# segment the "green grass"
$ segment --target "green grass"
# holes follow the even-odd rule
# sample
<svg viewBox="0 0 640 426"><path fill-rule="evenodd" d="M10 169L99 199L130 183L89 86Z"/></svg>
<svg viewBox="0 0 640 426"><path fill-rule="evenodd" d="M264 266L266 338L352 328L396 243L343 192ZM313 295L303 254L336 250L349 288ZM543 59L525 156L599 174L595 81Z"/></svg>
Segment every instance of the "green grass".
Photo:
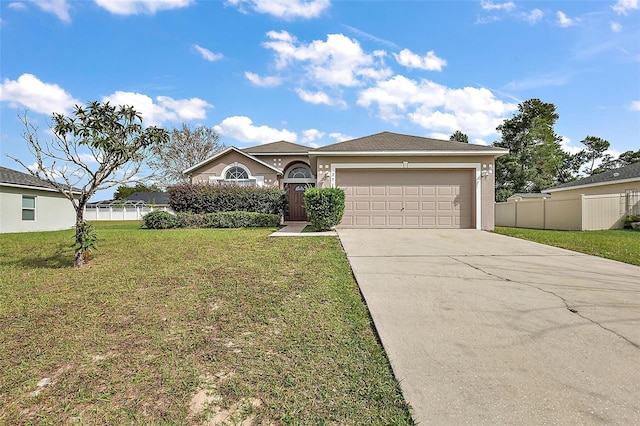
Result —
<svg viewBox="0 0 640 426"><path fill-rule="evenodd" d="M248 406L239 418L252 415L256 424L412 424L409 410L402 397L337 238L266 238L273 229L241 230L190 229L153 231L138 229L138 222L97 222L98 248L85 268L72 269L72 231L0 235L0 424L202 424L208 412L216 411L215 406L194 415L188 408L192 397L202 388L219 397L213 405L227 410L250 398L260 400L260 406ZM39 380L50 378L51 384L38 388Z"/></svg>
<svg viewBox="0 0 640 426"><path fill-rule="evenodd" d="M640 266L640 232L632 230L575 231L538 230L534 229L518 228L496 227L494 232L505 235L537 242L578 252Z"/></svg>

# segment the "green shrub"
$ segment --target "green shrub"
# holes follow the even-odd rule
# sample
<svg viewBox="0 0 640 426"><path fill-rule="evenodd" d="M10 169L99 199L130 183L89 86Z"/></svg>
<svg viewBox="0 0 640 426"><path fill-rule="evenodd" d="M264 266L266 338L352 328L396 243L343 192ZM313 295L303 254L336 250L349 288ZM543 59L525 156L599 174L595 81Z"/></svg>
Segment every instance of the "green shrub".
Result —
<svg viewBox="0 0 640 426"><path fill-rule="evenodd" d="M205 215L200 214L186 213L182 212L175 215L175 222L177 228L201 228L206 227L206 222Z"/></svg>
<svg viewBox="0 0 640 426"><path fill-rule="evenodd" d="M153 211L143 216L142 221L142 228L147 229L168 229L176 227L176 221L175 217L171 214L167 212L163 211Z"/></svg>
<svg viewBox="0 0 640 426"><path fill-rule="evenodd" d="M285 207L285 195L283 191L277 188L267 188L226 185L196 184L182 184L168 188L169 204L174 211L201 214L220 212L237 211L264 213L282 215Z"/></svg>
<svg viewBox="0 0 640 426"><path fill-rule="evenodd" d="M278 215L262 213L248 212L236 211L238 212L225 212L211 213L204 215L204 222L206 227L213 228L237 228L260 227L277 227L280 223L281 217Z"/></svg>
<svg viewBox="0 0 640 426"><path fill-rule="evenodd" d="M337 188L310 188L305 191L304 196L305 205L307 214L310 221L316 230L321 231L329 230L340 223L343 216L345 204L345 199L344 190Z"/></svg>

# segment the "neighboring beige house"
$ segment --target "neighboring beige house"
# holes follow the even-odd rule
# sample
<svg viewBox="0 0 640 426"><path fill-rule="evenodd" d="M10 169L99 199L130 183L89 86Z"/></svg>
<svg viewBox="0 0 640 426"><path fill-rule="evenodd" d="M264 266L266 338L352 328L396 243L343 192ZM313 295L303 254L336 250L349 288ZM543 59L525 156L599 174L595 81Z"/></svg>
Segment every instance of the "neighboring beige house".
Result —
<svg viewBox="0 0 640 426"><path fill-rule="evenodd" d="M59 230L72 228L75 224L75 211L70 201L61 194L50 184L31 175L0 166L0 233L43 231Z"/></svg>
<svg viewBox="0 0 640 426"><path fill-rule="evenodd" d="M560 185L542 191L549 194L555 199L562 198L574 198L580 195L591 195L624 194L628 191L640 191L640 162L638 162L627 166L597 174Z"/></svg>
<svg viewBox="0 0 640 426"><path fill-rule="evenodd" d="M361 228L463 228L491 230L494 226L494 159L509 152L505 149L385 132L314 149L285 141L275 142L244 149L231 147L184 171L194 183L233 183L242 185L273 186L283 189L287 193L288 205L285 220L306 220L302 193L309 186L344 188L346 198L345 212L340 227Z"/></svg>
<svg viewBox="0 0 640 426"><path fill-rule="evenodd" d="M575 230L594 230L623 228L626 215L640 214L640 162L628 166L583 178L544 190L544 194L535 194L535 196L511 196L506 203L496 203L496 226L503 226L542 229Z"/></svg>

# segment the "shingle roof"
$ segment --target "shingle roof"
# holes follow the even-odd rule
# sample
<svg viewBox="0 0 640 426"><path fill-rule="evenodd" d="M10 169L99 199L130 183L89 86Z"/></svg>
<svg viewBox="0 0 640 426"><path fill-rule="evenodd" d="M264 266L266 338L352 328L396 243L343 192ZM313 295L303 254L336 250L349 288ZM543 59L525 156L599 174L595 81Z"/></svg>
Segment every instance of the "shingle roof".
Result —
<svg viewBox="0 0 640 426"><path fill-rule="evenodd" d="M640 161L627 166L597 174L549 188L544 191L551 191L567 189L588 185L611 183L622 180L636 179L640 182Z"/></svg>
<svg viewBox="0 0 640 426"><path fill-rule="evenodd" d="M289 153L296 153L305 154L312 148L305 146L286 141L278 141L274 142L242 149L242 151L253 154L265 154L278 153L282 154Z"/></svg>
<svg viewBox="0 0 640 426"><path fill-rule="evenodd" d="M135 192L126 198L127 201L142 201L148 204L164 205L168 205L169 201L168 194L164 192Z"/></svg>
<svg viewBox="0 0 640 426"><path fill-rule="evenodd" d="M382 152L397 151L434 151L453 152L451 151L482 153L507 153L508 151L502 149L489 146L476 145L453 141L441 140L389 132L382 132L376 134L321 147L310 152L312 153L335 152L374 152L378 151Z"/></svg>
<svg viewBox="0 0 640 426"><path fill-rule="evenodd" d="M49 190L56 190L55 187L48 182L35 177L30 174L21 172L15 170L0 166L0 184L4 184L39 188L43 188Z"/></svg>

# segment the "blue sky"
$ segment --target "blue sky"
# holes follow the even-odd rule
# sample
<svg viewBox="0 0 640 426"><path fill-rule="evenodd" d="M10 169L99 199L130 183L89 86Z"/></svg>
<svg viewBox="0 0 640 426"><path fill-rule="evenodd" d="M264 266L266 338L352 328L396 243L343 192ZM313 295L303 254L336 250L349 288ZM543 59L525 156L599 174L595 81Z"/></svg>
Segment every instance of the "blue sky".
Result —
<svg viewBox="0 0 640 426"><path fill-rule="evenodd" d="M489 144L500 138L494 128L515 113L518 103L534 97L555 104L560 117L555 130L564 137L564 149L575 153L585 135L595 135L611 141L611 154L640 149L640 12L638 0L586 1L421 1L239 0L217 1L173 0L46 0L0 1L1 61L0 65L1 165L19 169L8 154L32 165L33 159L24 142L17 114L27 109L45 138L47 123L52 111L70 113L74 104L95 100L134 105L148 123L171 129L184 123L214 127L225 144L244 147L283 139L311 146L320 146L351 138L387 131L447 139L456 129L468 134L472 143Z"/></svg>

